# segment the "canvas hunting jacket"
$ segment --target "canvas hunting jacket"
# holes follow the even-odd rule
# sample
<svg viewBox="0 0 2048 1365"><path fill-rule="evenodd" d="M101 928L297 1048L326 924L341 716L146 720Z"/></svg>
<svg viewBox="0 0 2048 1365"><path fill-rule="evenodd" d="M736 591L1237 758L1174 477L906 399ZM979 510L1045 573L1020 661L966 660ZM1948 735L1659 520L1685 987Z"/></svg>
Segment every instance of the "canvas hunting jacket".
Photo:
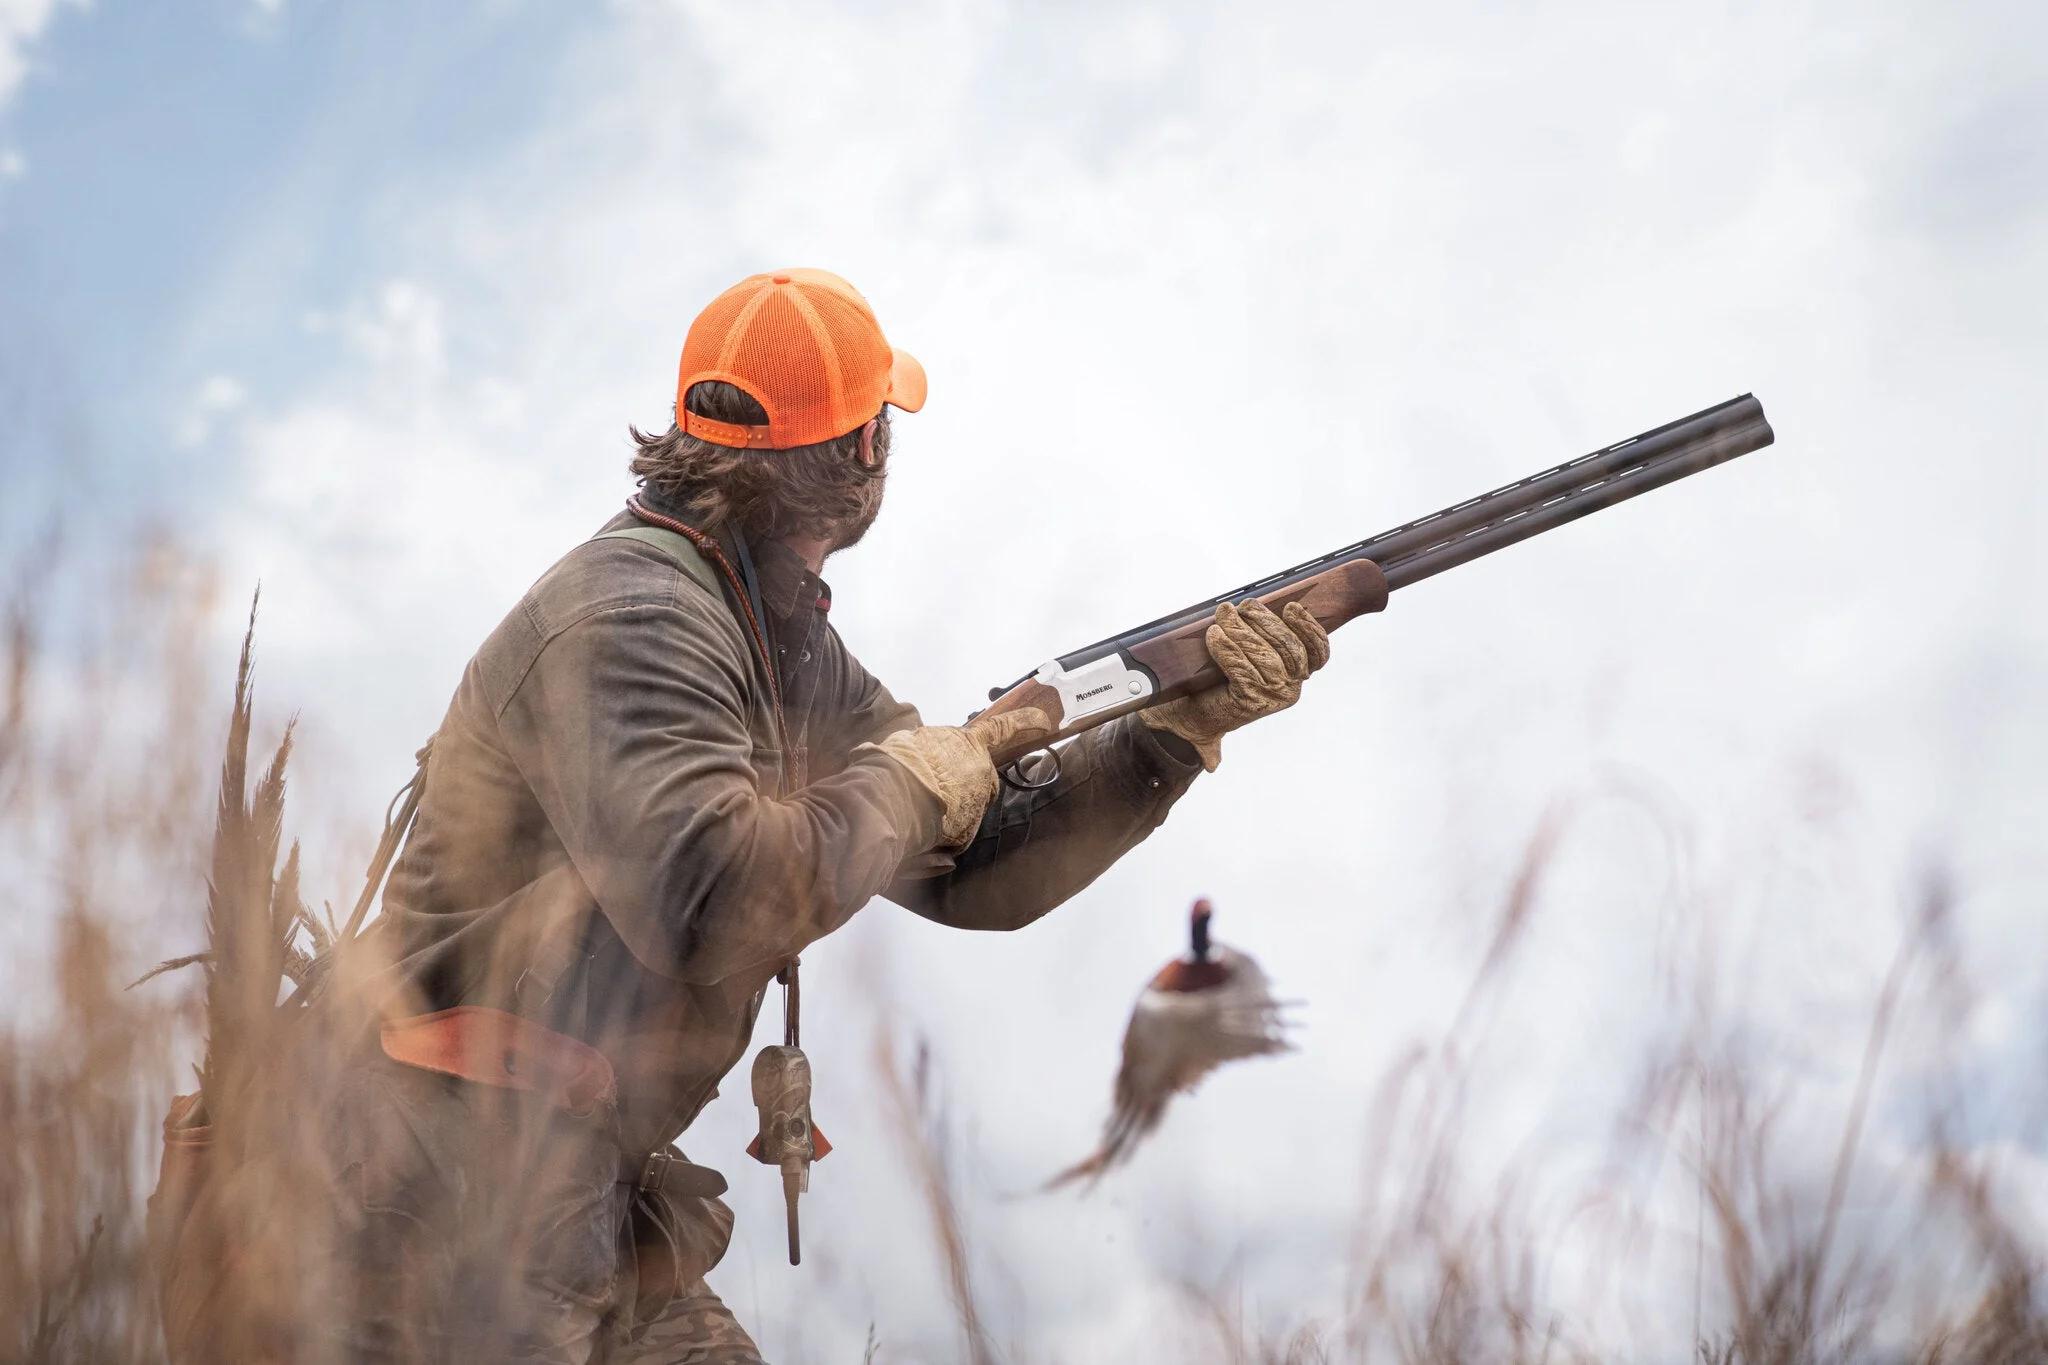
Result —
<svg viewBox="0 0 2048 1365"><path fill-rule="evenodd" d="M968 929L1019 929L1075 894L1156 827L1201 769L1191 748L1126 716L1065 746L1058 779L1040 790L1002 789L970 844L950 859L934 855L941 804L891 757L859 746L921 723L916 709L895 699L849 652L829 622L830 589L782 545L752 546L788 733L779 734L766 669L733 593L703 561L634 539L596 538L571 550L530 589L469 662L434 742L417 821L392 874L376 933L415 1012L478 1004L515 1012L598 1047L616 1068L624 1146L649 1151L680 1135L746 1049L768 984L782 965L880 895L941 924ZM604 532L639 526L623 512Z"/></svg>

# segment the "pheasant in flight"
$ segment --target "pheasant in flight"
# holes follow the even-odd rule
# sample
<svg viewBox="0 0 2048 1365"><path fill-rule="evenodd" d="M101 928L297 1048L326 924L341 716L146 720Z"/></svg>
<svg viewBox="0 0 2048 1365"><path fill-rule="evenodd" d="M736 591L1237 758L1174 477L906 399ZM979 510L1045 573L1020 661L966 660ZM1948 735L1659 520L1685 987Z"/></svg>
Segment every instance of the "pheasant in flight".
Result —
<svg viewBox="0 0 2048 1365"><path fill-rule="evenodd" d="M1290 1050L1279 1000L1274 999L1266 975L1251 957L1209 939L1212 904L1204 897L1194 901L1190 917L1191 953L1162 967L1139 995L1125 1034L1111 1113L1096 1151L1047 1182L1046 1191L1084 1180L1090 1185L1131 1156L1141 1142L1157 1128L1173 1095L1194 1089L1206 1075L1227 1061Z"/></svg>

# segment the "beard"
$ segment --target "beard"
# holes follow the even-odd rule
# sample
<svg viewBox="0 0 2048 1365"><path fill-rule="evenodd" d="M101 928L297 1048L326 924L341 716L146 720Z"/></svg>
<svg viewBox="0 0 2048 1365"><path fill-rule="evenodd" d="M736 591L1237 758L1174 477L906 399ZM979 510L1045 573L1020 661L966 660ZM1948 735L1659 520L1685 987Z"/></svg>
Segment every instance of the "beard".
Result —
<svg viewBox="0 0 2048 1365"><path fill-rule="evenodd" d="M885 476L877 475L864 481L857 491L858 504L849 514L836 522L828 539L828 554L850 548L861 540L877 519L883 502Z"/></svg>
<svg viewBox="0 0 2048 1365"><path fill-rule="evenodd" d="M857 433L791 452L714 450L714 456L725 462L733 510L750 537L823 543L826 556L859 543L877 518L882 504L890 444L890 427L885 414L877 425L872 444L873 465L863 466L858 459Z"/></svg>
<svg viewBox="0 0 2048 1365"><path fill-rule="evenodd" d="M849 490L850 504L848 511L836 520L828 538L828 554L852 547L862 539L878 517L882 504L892 438L891 424L884 409L880 414L872 442L875 463L871 471L862 471L855 486Z"/></svg>

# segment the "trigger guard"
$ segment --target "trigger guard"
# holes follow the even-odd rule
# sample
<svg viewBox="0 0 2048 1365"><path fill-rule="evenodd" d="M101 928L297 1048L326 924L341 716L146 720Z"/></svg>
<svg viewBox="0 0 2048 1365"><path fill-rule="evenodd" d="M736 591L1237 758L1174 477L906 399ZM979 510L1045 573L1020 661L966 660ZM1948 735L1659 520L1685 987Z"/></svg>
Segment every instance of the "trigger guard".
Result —
<svg viewBox="0 0 2048 1365"><path fill-rule="evenodd" d="M1019 757L999 770L999 777L1004 784L1016 790L1029 792L1046 788L1057 782L1062 774L1058 750L1049 746L1044 749L1036 750ZM1051 761L1051 772L1042 779L1034 781L1025 777L1021 766L1024 760L1038 754L1047 755Z"/></svg>

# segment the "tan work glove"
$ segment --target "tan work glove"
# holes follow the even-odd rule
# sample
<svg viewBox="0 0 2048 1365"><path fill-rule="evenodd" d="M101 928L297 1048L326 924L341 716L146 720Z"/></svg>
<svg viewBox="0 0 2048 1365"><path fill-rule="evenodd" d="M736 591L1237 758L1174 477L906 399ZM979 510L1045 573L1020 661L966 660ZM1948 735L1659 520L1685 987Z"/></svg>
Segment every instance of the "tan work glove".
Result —
<svg viewBox="0 0 2048 1365"><path fill-rule="evenodd" d="M1033 731L1050 734L1053 728L1045 713L1033 707L978 719L963 727L930 726L895 732L872 746L896 760L941 801L944 809L939 847L950 851L964 848L972 839L1001 781L990 757L991 751Z"/></svg>
<svg viewBox="0 0 2048 1365"><path fill-rule="evenodd" d="M1145 724L1185 739L1197 750L1206 771L1213 772L1220 763L1220 736L1259 718L1285 709L1298 700L1303 680L1326 663L1330 655L1327 630L1298 602L1288 603L1279 617L1258 600L1249 600L1240 608L1222 603L1204 637L1208 652L1225 676L1225 683L1141 712Z"/></svg>

